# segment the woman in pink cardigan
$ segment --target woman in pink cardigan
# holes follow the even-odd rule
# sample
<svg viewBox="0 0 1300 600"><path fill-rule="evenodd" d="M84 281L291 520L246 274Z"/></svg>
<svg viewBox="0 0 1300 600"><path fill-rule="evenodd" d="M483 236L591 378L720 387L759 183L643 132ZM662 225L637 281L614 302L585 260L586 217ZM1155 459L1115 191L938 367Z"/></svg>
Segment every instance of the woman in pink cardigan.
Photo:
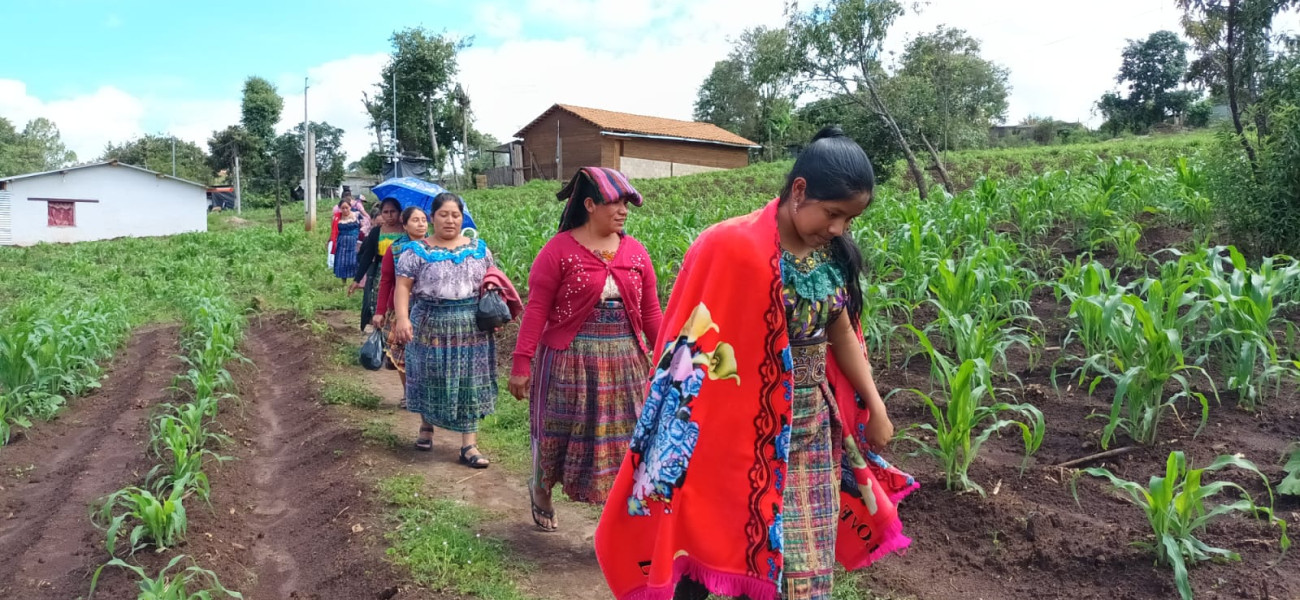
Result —
<svg viewBox="0 0 1300 600"><path fill-rule="evenodd" d="M533 522L544 532L558 529L550 490L558 483L574 501L599 504L605 501L630 442L650 368L647 356L658 335L662 317L654 268L644 246L623 231L629 205L641 206L644 200L621 173L612 169L586 166L556 196L566 202L558 233L541 250L530 270L528 298L513 359L509 390L518 399L530 398L533 474L529 488Z"/></svg>

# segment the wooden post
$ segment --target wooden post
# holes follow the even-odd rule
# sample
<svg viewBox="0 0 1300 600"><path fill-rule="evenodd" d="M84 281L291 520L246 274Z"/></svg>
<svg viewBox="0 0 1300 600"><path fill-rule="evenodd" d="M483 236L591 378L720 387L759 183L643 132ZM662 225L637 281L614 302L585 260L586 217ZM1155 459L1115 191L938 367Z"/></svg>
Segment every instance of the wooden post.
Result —
<svg viewBox="0 0 1300 600"><path fill-rule="evenodd" d="M278 156L273 155L273 161L275 173L275 209L277 228L278 233L283 233L283 226L281 212L281 201L280 196L282 184L280 178L280 172L278 164Z"/></svg>
<svg viewBox="0 0 1300 600"><path fill-rule="evenodd" d="M556 179L561 181L564 179L563 172L564 174L562 155L562 140L560 130L560 121L557 116L556 127Z"/></svg>

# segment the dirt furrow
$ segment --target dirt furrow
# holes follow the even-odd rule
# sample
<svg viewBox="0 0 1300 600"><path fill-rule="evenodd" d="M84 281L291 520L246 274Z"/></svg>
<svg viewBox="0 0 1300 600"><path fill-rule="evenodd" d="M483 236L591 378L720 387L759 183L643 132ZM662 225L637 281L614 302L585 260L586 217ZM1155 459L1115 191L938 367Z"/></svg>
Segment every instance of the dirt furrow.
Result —
<svg viewBox="0 0 1300 600"><path fill-rule="evenodd" d="M104 534L91 525L88 508L95 500L126 485L138 484L153 462L147 455L149 410L167 399L171 378L181 367L173 357L177 352L177 327L149 327L136 332L111 367L101 390L83 399L72 401L72 406L54 422L41 424L0 451L0 597L67 600L86 593L91 572L108 558L103 550Z"/></svg>

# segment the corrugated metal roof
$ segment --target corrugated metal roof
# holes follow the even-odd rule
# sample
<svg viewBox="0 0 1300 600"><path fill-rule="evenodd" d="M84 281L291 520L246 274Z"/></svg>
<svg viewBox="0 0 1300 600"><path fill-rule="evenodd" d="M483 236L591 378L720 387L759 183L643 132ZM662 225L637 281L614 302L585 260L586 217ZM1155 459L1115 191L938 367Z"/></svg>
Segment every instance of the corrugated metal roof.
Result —
<svg viewBox="0 0 1300 600"><path fill-rule="evenodd" d="M758 144L710 123L680 120L632 114L561 104L555 104L514 135L522 139L523 134L556 110L563 110L609 133L626 133L659 136L684 140L744 147L758 147Z"/></svg>
<svg viewBox="0 0 1300 600"><path fill-rule="evenodd" d="M119 162L115 160L82 164L49 171L25 174L6 177L0 177L0 181L12 181L65 173L70 171L105 166L124 167L153 175L159 178L168 179L207 189L205 185L184 179L157 172L134 165Z"/></svg>

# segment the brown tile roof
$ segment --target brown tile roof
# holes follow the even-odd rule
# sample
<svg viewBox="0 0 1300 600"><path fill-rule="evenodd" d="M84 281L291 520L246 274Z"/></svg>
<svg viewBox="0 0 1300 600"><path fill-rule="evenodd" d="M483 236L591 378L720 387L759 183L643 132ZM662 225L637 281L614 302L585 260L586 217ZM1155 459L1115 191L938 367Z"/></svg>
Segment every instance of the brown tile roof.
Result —
<svg viewBox="0 0 1300 600"><path fill-rule="evenodd" d="M741 146L758 146L754 142L709 123L646 116L561 104L556 104L535 119L514 135L518 138L523 138L526 132L557 109L564 110L605 131L623 133L674 137L710 143L716 143Z"/></svg>

